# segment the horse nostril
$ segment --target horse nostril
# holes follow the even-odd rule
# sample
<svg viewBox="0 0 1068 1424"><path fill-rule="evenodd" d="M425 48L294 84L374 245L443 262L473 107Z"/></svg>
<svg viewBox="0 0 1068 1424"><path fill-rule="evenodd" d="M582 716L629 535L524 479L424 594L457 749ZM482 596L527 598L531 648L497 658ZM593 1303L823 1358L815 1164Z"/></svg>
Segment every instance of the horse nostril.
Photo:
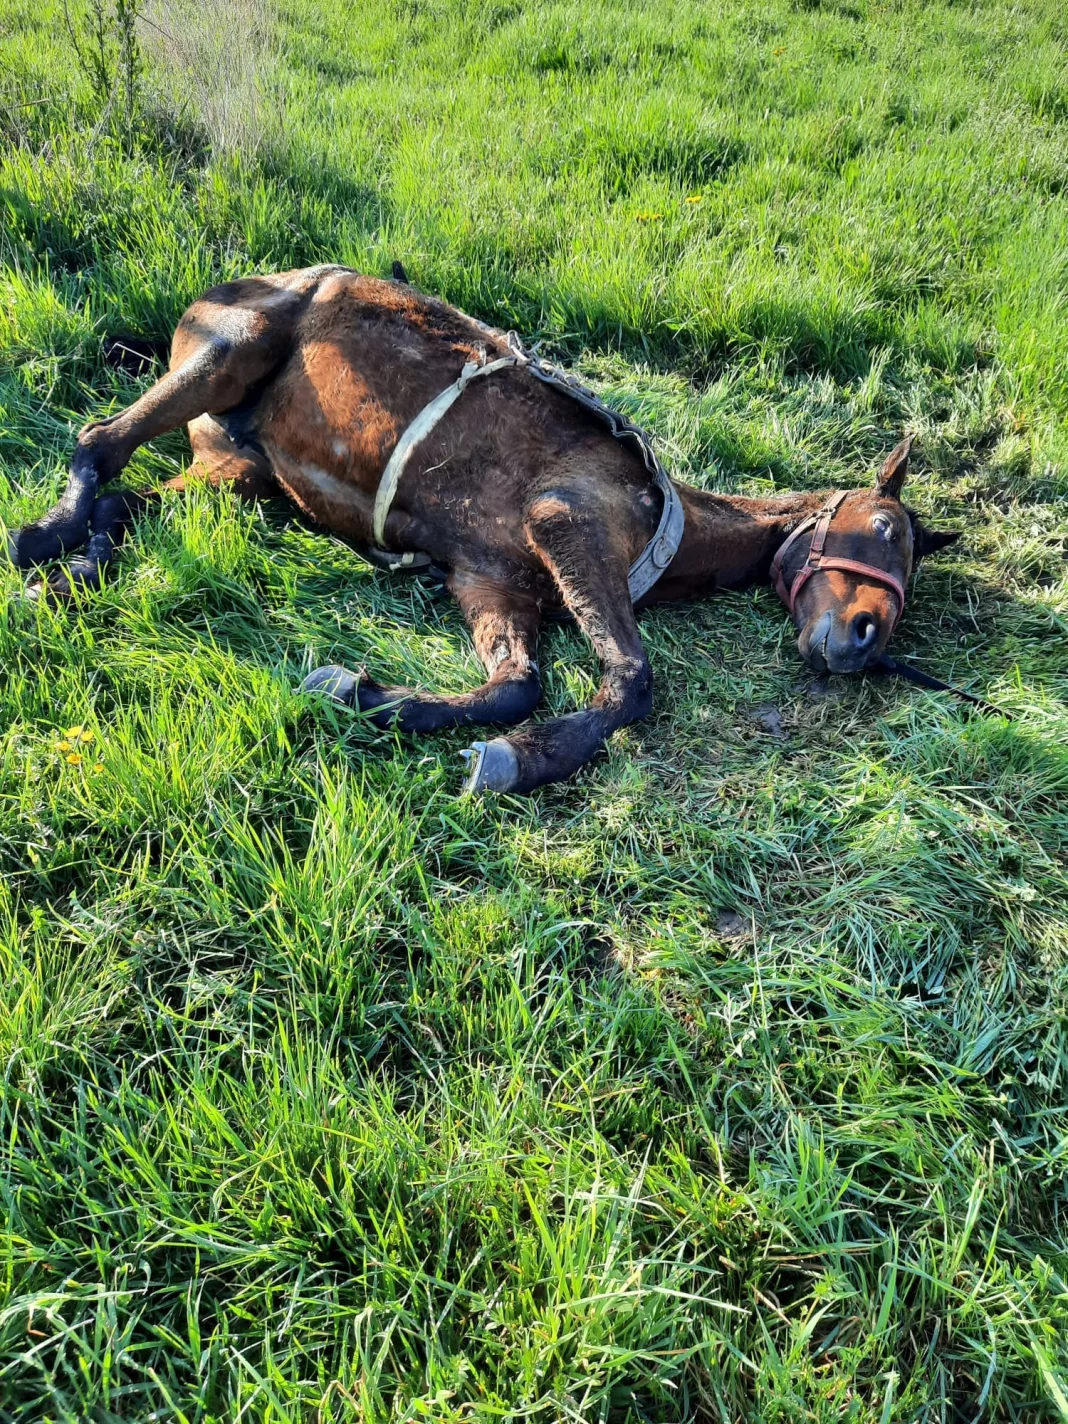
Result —
<svg viewBox="0 0 1068 1424"><path fill-rule="evenodd" d="M878 626L875 620L870 614L862 613L857 615L853 622L853 635L855 644L859 650L866 650L876 641Z"/></svg>

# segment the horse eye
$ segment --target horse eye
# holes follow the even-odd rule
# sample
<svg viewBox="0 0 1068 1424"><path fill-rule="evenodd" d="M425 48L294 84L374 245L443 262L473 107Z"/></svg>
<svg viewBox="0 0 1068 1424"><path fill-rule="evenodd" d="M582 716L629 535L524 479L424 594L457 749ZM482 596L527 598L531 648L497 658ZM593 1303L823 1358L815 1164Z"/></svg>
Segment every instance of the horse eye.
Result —
<svg viewBox="0 0 1068 1424"><path fill-rule="evenodd" d="M877 514L872 519L872 529L883 538L890 541L894 536L894 529L891 521L885 515Z"/></svg>

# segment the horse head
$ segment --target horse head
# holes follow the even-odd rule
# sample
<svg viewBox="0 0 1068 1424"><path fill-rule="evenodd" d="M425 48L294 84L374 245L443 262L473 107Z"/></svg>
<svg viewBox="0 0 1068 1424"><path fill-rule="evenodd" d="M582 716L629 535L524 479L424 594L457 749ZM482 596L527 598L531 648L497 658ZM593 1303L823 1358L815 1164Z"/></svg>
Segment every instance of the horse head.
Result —
<svg viewBox="0 0 1068 1424"><path fill-rule="evenodd" d="M907 584L919 560L958 539L958 532L927 529L900 498L906 477L911 437L896 446L879 470L873 489L836 492L816 514L801 522L782 545L772 566L772 576L799 632L798 647L804 660L817 672L848 673L870 666L880 658L903 611Z"/></svg>

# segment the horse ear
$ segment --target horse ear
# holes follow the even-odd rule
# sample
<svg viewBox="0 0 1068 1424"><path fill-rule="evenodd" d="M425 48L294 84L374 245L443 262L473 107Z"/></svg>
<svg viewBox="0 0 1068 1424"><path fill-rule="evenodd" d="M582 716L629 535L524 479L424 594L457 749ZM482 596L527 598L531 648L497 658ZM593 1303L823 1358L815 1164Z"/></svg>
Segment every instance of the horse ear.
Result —
<svg viewBox="0 0 1068 1424"><path fill-rule="evenodd" d="M886 497L899 498L906 478L908 459L912 442L912 436L906 436L893 450L885 461L876 479L876 491Z"/></svg>
<svg viewBox="0 0 1068 1424"><path fill-rule="evenodd" d="M914 556L917 560L933 554L957 541L960 536L960 531L940 531L927 528L917 520L913 524Z"/></svg>

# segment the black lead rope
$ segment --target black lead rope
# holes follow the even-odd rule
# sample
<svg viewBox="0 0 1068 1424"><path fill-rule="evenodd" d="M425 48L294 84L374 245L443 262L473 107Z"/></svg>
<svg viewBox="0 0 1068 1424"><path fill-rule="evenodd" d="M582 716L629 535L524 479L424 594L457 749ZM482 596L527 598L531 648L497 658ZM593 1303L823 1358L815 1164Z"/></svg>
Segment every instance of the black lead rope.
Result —
<svg viewBox="0 0 1068 1424"><path fill-rule="evenodd" d="M900 676L906 680L930 690L947 692L992 714L1010 721L1015 720L1012 714L981 698L921 671L907 664L883 654L873 666L872 670Z"/></svg>

